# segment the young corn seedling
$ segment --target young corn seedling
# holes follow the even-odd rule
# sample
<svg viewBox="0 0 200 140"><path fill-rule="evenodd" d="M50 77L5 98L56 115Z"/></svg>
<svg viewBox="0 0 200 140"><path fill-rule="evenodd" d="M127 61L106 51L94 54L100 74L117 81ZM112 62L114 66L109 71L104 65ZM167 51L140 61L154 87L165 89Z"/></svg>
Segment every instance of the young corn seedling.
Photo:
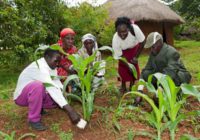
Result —
<svg viewBox="0 0 200 140"><path fill-rule="evenodd" d="M78 96L74 94L67 94L68 97L73 97L80 101L82 103L83 117L86 121L89 121L93 110L93 105L95 93L94 92L92 82L95 76L101 68L100 67L100 63L102 62L97 62L93 65L90 65L94 62L96 54L95 52L94 54L85 59L80 56L77 54L72 55L68 56L68 59L72 61L73 65L73 69L76 70L77 74L75 74L68 76L66 81L64 83L64 91L66 91L66 87L69 83L71 80L75 80L79 86L81 90L81 96Z"/></svg>
<svg viewBox="0 0 200 140"><path fill-rule="evenodd" d="M159 102L159 106L157 107L152 99L146 95L137 91L132 90L131 92L126 93L127 95L130 94L136 95L141 97L145 99L151 106L153 109L154 110L150 113L147 113L149 122L157 129L157 139L160 140L161 138L161 133L164 129L164 127L162 123L162 119L165 111L166 110L165 107L164 97L162 92L161 88L159 88L156 90L152 88L151 84L147 83L149 84L145 84L147 85L147 88L151 88L151 92L153 90L158 96Z"/></svg>
<svg viewBox="0 0 200 140"><path fill-rule="evenodd" d="M75 69L77 73L78 74L69 75L64 83L64 89L63 91L65 92L66 87L72 79L78 81L79 86L81 89L81 96L78 96L74 94L67 94L68 97L73 97L80 101L82 103L83 117L86 121L89 121L94 107L94 103L93 105L95 93L94 92L92 82L95 76L99 71L100 70L105 68L100 66L102 62L96 62L92 65L91 65L94 61L96 56L96 52L92 54L92 55L85 59L80 56L76 54L70 55L69 54L68 59L72 61L74 71ZM134 67L134 66L128 63L124 58L120 58L120 60L124 61L130 68L135 70L134 72L133 70L133 75L136 75L136 71ZM103 46L105 47L101 47L99 50L103 51L104 50L110 50L113 54L113 49L107 46ZM103 81L98 81L101 82Z"/></svg>
<svg viewBox="0 0 200 140"><path fill-rule="evenodd" d="M16 136L15 131L12 131L10 135L5 133L1 131L0 132L0 138L6 140L16 140ZM26 133L24 134L17 139L17 140L21 140L26 138L29 137L35 138L37 136L35 134L31 133Z"/></svg>
<svg viewBox="0 0 200 140"><path fill-rule="evenodd" d="M191 96L191 95L195 97L200 101L200 94L198 90L193 86L189 84L181 84L179 87L175 86L175 85L172 79L169 76L159 73L154 74L158 82L156 83L162 87L165 98L165 105L167 113L170 119L170 121L165 125L168 125L169 126L170 134L171 139L174 140L175 138L175 131L178 124L181 121L187 117L193 115L200 115L200 111L193 111L185 113L180 113L180 110L183 104L187 102L186 101L187 97ZM182 94L182 98L178 100L178 94Z"/></svg>

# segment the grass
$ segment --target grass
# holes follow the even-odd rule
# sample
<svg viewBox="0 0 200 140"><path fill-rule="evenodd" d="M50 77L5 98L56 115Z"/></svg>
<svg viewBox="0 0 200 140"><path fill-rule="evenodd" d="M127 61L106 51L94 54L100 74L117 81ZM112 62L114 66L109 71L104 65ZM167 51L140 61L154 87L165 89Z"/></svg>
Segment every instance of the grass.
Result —
<svg viewBox="0 0 200 140"><path fill-rule="evenodd" d="M185 41L180 41L176 40L175 43L174 47L175 46L177 48L181 48L188 47L186 48L193 47L200 47L200 41L189 40Z"/></svg>
<svg viewBox="0 0 200 140"><path fill-rule="evenodd" d="M61 130L60 128L60 124L56 123L52 124L50 129L52 129L50 130L59 135L60 140L72 140L73 138L73 134L71 130L70 130L67 132Z"/></svg>
<svg viewBox="0 0 200 140"><path fill-rule="evenodd" d="M0 81L0 99L7 99L12 98L12 95L16 86L16 84L19 74L19 72L8 71L4 70L0 70L0 78L1 76Z"/></svg>

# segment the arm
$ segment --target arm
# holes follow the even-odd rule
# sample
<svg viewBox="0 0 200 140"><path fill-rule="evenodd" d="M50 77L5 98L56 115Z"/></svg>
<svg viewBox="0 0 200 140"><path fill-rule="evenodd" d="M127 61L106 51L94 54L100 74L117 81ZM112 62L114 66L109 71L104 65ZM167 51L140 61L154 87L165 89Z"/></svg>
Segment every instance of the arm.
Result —
<svg viewBox="0 0 200 140"><path fill-rule="evenodd" d="M139 47L140 46L137 51L136 56L134 57L132 62L135 63L137 63L137 59L138 59L144 47L145 41L144 42L145 38L145 37L143 33L139 27L135 24L132 24L132 26L134 30L135 36L139 43Z"/></svg>
<svg viewBox="0 0 200 140"><path fill-rule="evenodd" d="M140 79L144 79L146 82L148 80L148 76L151 74L155 73L156 71L156 70L152 65L153 61L153 57L150 55L148 59L148 61L146 65L142 71L141 74Z"/></svg>
<svg viewBox="0 0 200 140"><path fill-rule="evenodd" d="M50 75L49 70L44 67L41 68L41 69L34 71L38 73L36 76L37 80L38 80L44 83L48 83L52 85L45 88L49 94L54 101L62 108L66 111L69 116L70 119L73 124L77 123L80 119L80 117L76 111L71 107L70 106L64 97L62 92L63 86L59 79L56 78L54 79L51 78L51 74L53 76L57 76L57 72L56 70L52 70Z"/></svg>
<svg viewBox="0 0 200 140"><path fill-rule="evenodd" d="M117 59L122 56L122 51L119 45L118 41L119 37L118 37L117 33L115 33L112 40L112 46L114 53L115 54L113 54L115 59Z"/></svg>
<svg viewBox="0 0 200 140"><path fill-rule="evenodd" d="M80 116L71 106L67 104L68 105L63 106L63 108L67 113L69 117L73 124L77 124L80 120Z"/></svg>
<svg viewBox="0 0 200 140"><path fill-rule="evenodd" d="M134 58L133 56L133 60L132 58L131 63L136 64L138 63L138 59L144 47L144 44L146 43L142 42L140 44L139 42L139 47L135 56Z"/></svg>

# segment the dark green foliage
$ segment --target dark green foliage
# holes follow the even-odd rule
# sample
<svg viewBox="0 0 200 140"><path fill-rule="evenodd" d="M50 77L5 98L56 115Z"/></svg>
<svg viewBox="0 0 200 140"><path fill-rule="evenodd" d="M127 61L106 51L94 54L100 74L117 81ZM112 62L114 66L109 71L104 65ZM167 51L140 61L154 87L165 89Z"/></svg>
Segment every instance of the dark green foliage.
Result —
<svg viewBox="0 0 200 140"><path fill-rule="evenodd" d="M198 0L189 0L191 1L185 0L180 0L178 1L172 5L171 4L171 8L179 14L185 19L185 23L184 24L180 26L175 29L175 34L176 38L180 37L179 35L181 34L181 39L185 39L200 40L200 6L200 1Z"/></svg>
<svg viewBox="0 0 200 140"><path fill-rule="evenodd" d="M34 51L38 46L40 44L53 44L57 42L59 38L59 34L62 29L66 27L70 27L77 33L76 38L75 45L81 48L81 36L89 32L97 36L97 39L103 35L99 34L103 31L106 26L106 22L108 18L108 11L105 6L93 7L86 3L81 4L80 7L69 8L60 0L12 0L14 1L7 0L3 0L0 4L0 24L1 22L0 31L0 48L9 48L13 50L16 55L20 58L19 62L28 61L32 61ZM108 43L110 38L103 41L99 44L107 45L103 43ZM103 36L107 36L104 33Z"/></svg>

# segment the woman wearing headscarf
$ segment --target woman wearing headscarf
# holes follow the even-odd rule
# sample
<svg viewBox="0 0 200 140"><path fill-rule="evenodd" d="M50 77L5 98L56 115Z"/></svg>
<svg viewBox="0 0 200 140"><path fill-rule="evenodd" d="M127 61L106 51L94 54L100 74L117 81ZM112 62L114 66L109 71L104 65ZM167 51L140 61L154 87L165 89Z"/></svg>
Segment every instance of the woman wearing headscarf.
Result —
<svg viewBox="0 0 200 140"><path fill-rule="evenodd" d="M98 46L97 44L96 37L93 35L89 33L87 34L85 34L82 38L82 47L78 50L78 54L84 58L86 58L90 56L96 51L97 51L95 61L101 61L101 54L98 50Z"/></svg>
<svg viewBox="0 0 200 140"><path fill-rule="evenodd" d="M141 53L141 48L143 48L143 43L145 39L145 37L143 33L137 25L132 23L130 19L126 17L120 17L116 19L115 26L116 32L114 35L112 41L112 45L114 52L114 57L117 58L121 57L125 58L128 62L133 64L135 66L137 73L137 77L134 77L132 72L129 68L124 62L120 61L119 60L118 67L118 72L120 77L121 83L121 91L122 93L126 92L126 82L130 82L130 90L134 83L138 78L140 73L139 70L139 66L137 60L137 56L138 58L140 51Z"/></svg>
<svg viewBox="0 0 200 140"><path fill-rule="evenodd" d="M75 36L75 32L70 28L64 28L60 33L60 41L59 39L58 44L62 47L65 52L69 54L73 54L77 52L77 48L74 45ZM68 59L66 55L62 55L62 57L60 63L60 67L57 69L59 77L60 76L67 76L71 73L73 73L73 72L70 68L70 67L72 64L72 62Z"/></svg>
<svg viewBox="0 0 200 140"><path fill-rule="evenodd" d="M97 43L96 38L95 36L89 33L85 34L82 38L82 47L79 49L78 54L84 58L86 58L90 56L96 52L96 56L94 62L90 65L92 65L96 62L101 61L100 67L105 67L105 61L101 60L101 54L99 50L98 52L98 47ZM95 89L100 85L100 81L104 80L105 69L104 68L100 70L97 74L97 75L94 76L93 85L93 90L97 90Z"/></svg>

